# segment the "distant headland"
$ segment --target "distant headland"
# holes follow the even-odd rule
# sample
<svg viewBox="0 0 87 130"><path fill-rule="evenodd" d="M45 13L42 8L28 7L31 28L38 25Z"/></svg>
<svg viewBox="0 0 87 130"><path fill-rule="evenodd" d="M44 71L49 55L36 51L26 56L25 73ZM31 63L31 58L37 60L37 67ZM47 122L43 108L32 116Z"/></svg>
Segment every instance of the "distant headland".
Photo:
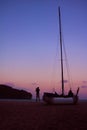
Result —
<svg viewBox="0 0 87 130"><path fill-rule="evenodd" d="M21 90L13 88L10 86L4 84L0 84L0 99L32 99L32 94L31 93L24 90Z"/></svg>

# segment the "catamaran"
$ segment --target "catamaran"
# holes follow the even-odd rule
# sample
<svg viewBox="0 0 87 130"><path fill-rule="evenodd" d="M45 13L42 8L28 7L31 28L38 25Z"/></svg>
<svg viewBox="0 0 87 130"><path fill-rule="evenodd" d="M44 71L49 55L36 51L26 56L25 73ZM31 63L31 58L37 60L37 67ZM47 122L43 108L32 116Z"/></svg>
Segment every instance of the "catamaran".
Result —
<svg viewBox="0 0 87 130"><path fill-rule="evenodd" d="M59 21L59 27L60 41L60 52L61 66L61 85L62 91L61 95L57 94L56 92L54 93L44 92L43 97L43 101L49 104L77 104L79 97L78 98L79 86L77 89L76 93L74 93L76 94L72 93L71 88L70 90L67 96L66 94L65 96L64 91L64 75L63 71L64 73L63 68L64 70L63 63L63 46L62 39L61 24L61 16L60 7L58 7Z"/></svg>

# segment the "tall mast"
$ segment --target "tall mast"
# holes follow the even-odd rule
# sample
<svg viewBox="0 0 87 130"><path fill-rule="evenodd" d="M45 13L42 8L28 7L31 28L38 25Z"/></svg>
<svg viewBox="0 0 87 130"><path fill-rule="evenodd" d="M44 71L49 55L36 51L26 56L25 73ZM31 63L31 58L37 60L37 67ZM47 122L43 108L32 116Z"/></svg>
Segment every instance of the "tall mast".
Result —
<svg viewBox="0 0 87 130"><path fill-rule="evenodd" d="M58 7L59 17L59 27L60 39L60 48L61 60L61 75L62 85L61 83L62 87L62 95L64 95L64 82L63 69L63 53L62 42L62 38L61 25L61 18L60 7Z"/></svg>

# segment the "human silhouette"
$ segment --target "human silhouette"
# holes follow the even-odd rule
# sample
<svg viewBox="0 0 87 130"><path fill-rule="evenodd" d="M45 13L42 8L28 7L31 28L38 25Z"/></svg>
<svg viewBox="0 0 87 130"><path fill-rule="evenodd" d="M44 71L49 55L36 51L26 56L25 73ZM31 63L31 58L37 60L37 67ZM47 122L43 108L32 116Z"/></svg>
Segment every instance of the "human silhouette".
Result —
<svg viewBox="0 0 87 130"><path fill-rule="evenodd" d="M39 101L40 101L40 88L38 86L36 89L36 102Z"/></svg>
<svg viewBox="0 0 87 130"><path fill-rule="evenodd" d="M73 97L73 93L71 89L70 89L68 93L68 96Z"/></svg>

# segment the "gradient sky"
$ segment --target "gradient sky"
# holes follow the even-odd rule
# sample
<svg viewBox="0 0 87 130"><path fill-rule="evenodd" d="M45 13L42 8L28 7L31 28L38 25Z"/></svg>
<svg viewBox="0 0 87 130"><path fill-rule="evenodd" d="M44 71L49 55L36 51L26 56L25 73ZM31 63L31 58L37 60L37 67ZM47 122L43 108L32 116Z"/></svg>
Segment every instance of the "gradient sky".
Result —
<svg viewBox="0 0 87 130"><path fill-rule="evenodd" d="M59 35L58 14L58 6L61 5L62 26L63 40L66 47L67 54L70 70L72 77L73 85L72 89L76 92L77 87L80 86L80 97L87 97L87 0L0 0L0 83L10 84L12 86L17 88L24 89L30 91L35 95L35 87L39 84L42 94L44 90L45 91L53 91L54 89L60 92L60 71L59 39ZM69 88L68 85L68 79L65 73L65 79L67 81L65 85L67 92Z"/></svg>

